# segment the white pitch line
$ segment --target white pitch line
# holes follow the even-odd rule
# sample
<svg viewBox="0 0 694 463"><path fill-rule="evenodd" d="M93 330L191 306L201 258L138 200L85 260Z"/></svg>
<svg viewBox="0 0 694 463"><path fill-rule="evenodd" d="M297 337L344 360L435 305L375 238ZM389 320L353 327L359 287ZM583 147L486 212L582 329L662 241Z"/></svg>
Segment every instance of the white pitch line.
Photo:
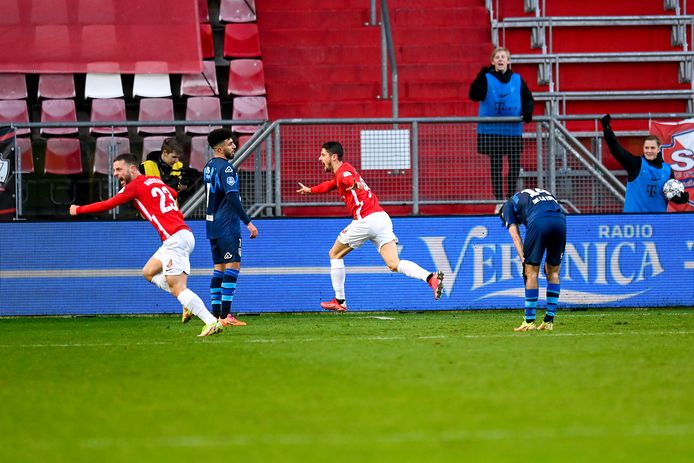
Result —
<svg viewBox="0 0 694 463"><path fill-rule="evenodd" d="M144 438L91 438L78 440L76 444L83 448L94 449L125 448L214 448L236 446L281 445L290 446L333 445L396 444L473 441L512 441L542 439L562 439L618 437L638 437L642 436L661 437L689 437L694 435L694 424L688 423L677 425L665 424L661 426L646 427L638 426L618 429L595 426L577 426L562 428L540 428L534 427L530 430L501 428L468 430L462 429L455 429L438 432L416 431L412 432L368 433L361 434L352 432L329 433L323 430L319 433L288 434L268 433L253 435L238 434L221 438L202 435L193 435Z"/></svg>
<svg viewBox="0 0 694 463"><path fill-rule="evenodd" d="M328 338L324 337L284 338L258 338L252 339L228 337L216 338L211 342L199 340L195 345L207 342L211 345L216 344L233 344L244 343L248 344L263 343L293 343L324 342L330 339L338 340L343 339L367 341L387 341L448 339L452 340L461 339L488 339L511 338L526 339L530 337L541 337L545 339L563 337L590 337L613 336L655 336L678 335L693 335L694 331L681 330L677 331L648 331L585 333L561 333L557 332L547 333L511 333L458 335L454 336L442 335L420 336L349 336ZM0 348L52 348L109 347L163 345L169 345L180 344L179 339L170 341L161 341L124 343L66 343L44 344L0 344Z"/></svg>

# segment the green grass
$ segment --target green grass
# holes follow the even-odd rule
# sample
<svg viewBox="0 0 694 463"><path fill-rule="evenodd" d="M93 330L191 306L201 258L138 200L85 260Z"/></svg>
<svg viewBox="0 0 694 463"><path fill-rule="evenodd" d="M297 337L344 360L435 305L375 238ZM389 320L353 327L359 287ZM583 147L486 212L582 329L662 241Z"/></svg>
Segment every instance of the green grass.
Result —
<svg viewBox="0 0 694 463"><path fill-rule="evenodd" d="M559 313L554 332L513 333L510 329L522 320L519 312L491 312L300 314L247 317L248 327L228 329L221 337L197 338L202 325L196 320L185 327L174 317L80 318L16 318L0 320L0 462L175 462L179 461L322 462L594 461L694 461L694 310L674 310L623 310Z"/></svg>

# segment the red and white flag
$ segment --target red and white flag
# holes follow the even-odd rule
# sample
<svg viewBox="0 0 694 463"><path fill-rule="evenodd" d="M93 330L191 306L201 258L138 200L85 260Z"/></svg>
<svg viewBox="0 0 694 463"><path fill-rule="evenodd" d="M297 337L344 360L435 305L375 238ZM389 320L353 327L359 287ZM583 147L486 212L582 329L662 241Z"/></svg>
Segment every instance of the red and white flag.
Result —
<svg viewBox="0 0 694 463"><path fill-rule="evenodd" d="M679 122L650 122L650 133L657 136L662 143L661 147L664 161L672 167L674 173L674 177L684 184L685 190L689 192L690 198L687 204L679 205L668 202L668 211L694 211L694 119L689 119Z"/></svg>

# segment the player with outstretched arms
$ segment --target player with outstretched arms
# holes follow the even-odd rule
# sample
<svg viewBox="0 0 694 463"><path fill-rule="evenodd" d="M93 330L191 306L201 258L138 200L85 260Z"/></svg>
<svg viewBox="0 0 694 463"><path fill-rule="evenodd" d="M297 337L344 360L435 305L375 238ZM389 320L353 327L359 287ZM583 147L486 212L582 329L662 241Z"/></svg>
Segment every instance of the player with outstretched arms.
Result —
<svg viewBox="0 0 694 463"><path fill-rule="evenodd" d="M323 145L319 159L325 171L335 175L332 179L311 187L299 183L300 188L296 191L302 195L313 194L322 194L337 190L345 204L352 214L353 220L338 236L329 252L332 284L336 297L331 301L321 303L321 307L327 310L342 312L347 310L345 291L345 270L344 257L353 250L358 248L368 240L375 244L384 262L390 270L426 282L433 290L435 299L439 299L442 295L444 274L441 270L431 273L412 261L399 259L397 248L397 238L394 233L391 218L381 207L376 196L351 164L343 161L344 152L341 143L333 141Z"/></svg>
<svg viewBox="0 0 694 463"><path fill-rule="evenodd" d="M566 220L564 212L554 196L546 190L535 188L518 192L505 202L500 212L500 216L504 226L508 229L515 248L522 263L525 286L525 320L514 331L552 330L560 291L559 271L566 244ZM535 323L537 303L539 294L538 279L540 265L546 253L546 257L544 270L548 281L546 295L547 301L546 314L543 321L538 327ZM526 227L525 240L521 239L519 227L522 223Z"/></svg>
<svg viewBox="0 0 694 463"><path fill-rule="evenodd" d="M82 206L71 205L69 211L71 216L108 211L126 203L131 203L145 219L149 221L159 234L163 244L143 267L143 275L148 281L177 298L185 310L188 308L206 324L199 336L208 336L223 332L223 325L207 309L200 297L187 287L187 278L190 273L190 264L189 257L195 246L194 236L186 224L176 202L177 192L166 184L158 177L141 175L138 169L139 162L135 155L128 153L117 156L113 162L113 174L119 181L123 187L115 196L107 200Z"/></svg>

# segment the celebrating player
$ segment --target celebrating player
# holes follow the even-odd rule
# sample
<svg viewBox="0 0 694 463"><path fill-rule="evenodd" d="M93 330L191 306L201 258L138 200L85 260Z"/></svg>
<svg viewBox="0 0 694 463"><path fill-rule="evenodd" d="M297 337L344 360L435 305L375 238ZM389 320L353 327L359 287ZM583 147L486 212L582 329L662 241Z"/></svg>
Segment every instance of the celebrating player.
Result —
<svg viewBox="0 0 694 463"><path fill-rule="evenodd" d="M158 231L163 244L143 267L143 275L150 282L161 289L170 293L178 299L184 309L188 308L206 324L199 336L208 336L223 332L223 325L207 309L200 297L187 287L187 278L190 273L190 264L189 257L195 246L194 236L185 222L176 202L177 192L163 182L161 178L142 175L138 169L138 161L135 155L128 153L117 156L113 163L113 174L119 181L123 187L115 196L107 200L82 206L71 205L69 211L72 216L90 213L104 212L130 201L143 217Z"/></svg>
<svg viewBox="0 0 694 463"><path fill-rule="evenodd" d="M560 291L559 273L566 242L566 221L564 213L553 195L547 191L537 188L524 190L515 194L505 202L500 212L500 216L512 239L517 252L523 264L523 274L525 282L525 321L513 331L552 330ZM537 303L539 294L538 285L539 266L546 251L545 272L548 282L546 295L547 299L546 316L538 328L535 323ZM526 228L525 241L520 237L519 228L521 222Z"/></svg>
<svg viewBox="0 0 694 463"><path fill-rule="evenodd" d="M376 196L351 164L343 161L343 146L338 142L333 141L323 144L319 159L325 171L334 174L334 178L312 187L308 187L299 182L300 189L296 191L302 195L326 193L337 189L345 204L352 211L353 221L338 236L329 252L332 284L336 296L332 301L320 303L321 307L327 310L342 312L347 311L347 306L344 286L346 276L344 258L347 254L369 240L375 244L385 263L391 271L424 281L433 289L435 299L440 299L443 289L444 273L440 270L434 273L429 272L412 261L399 259L397 249L397 238L394 233L390 217L381 207Z"/></svg>

